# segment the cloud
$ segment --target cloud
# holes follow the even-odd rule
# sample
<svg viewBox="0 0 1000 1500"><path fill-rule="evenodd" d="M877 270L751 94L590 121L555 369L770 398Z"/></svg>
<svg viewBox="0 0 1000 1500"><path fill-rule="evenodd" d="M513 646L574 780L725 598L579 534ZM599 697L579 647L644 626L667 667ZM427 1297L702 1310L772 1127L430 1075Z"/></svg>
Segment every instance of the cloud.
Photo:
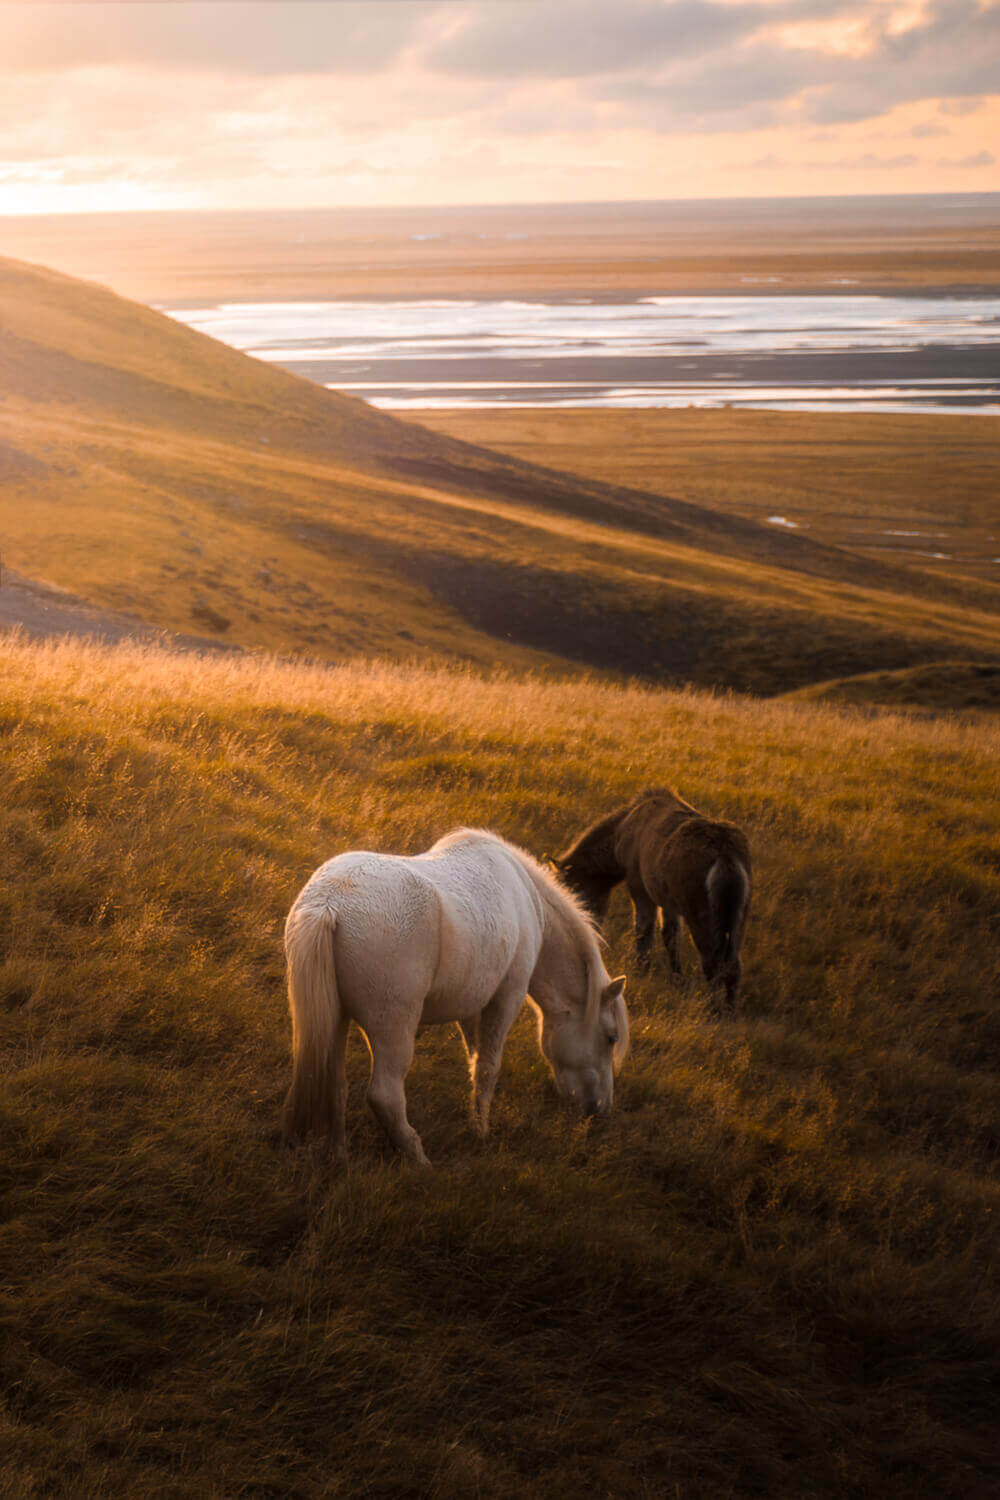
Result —
<svg viewBox="0 0 1000 1500"><path fill-rule="evenodd" d="M158 0L72 1L32 4L0 2L0 168L87 173L97 182L124 171L145 182L193 183L203 195L266 193L271 178L292 198L297 173L305 201L316 201L315 183L353 174L390 177L398 161L400 193L439 180L442 200L466 170L466 195L498 196L519 168L571 182L620 169L641 194L683 190L712 191L698 166L735 153L727 134L743 137L744 169L865 173L921 168L931 190L943 172L993 166L985 137L1000 98L1000 0L737 0ZM897 148L910 142L950 135L952 158L923 162ZM802 161L814 141L839 155L835 162ZM942 124L925 118L936 106Z"/></svg>
<svg viewBox="0 0 1000 1500"><path fill-rule="evenodd" d="M378 72L400 58L433 14L453 8L430 0L372 0L283 0L279 3L250 3L246 0L171 0L143 4L143 0L117 0L113 3L64 2L56 4L0 4L0 72L68 72L90 67L143 66L156 71L220 72L228 76L367 73Z"/></svg>
<svg viewBox="0 0 1000 1500"><path fill-rule="evenodd" d="M140 67L155 73L195 72L248 80L300 76L391 79L405 72L438 79L440 88L477 81L511 97L512 123L521 109L512 96L532 82L573 84L581 108L608 105L628 127L648 116L654 127L729 128L744 111L747 126L755 127L798 111L806 122L828 125L874 118L900 102L943 99L942 111L958 115L977 107L979 97L1000 92L1000 5L969 0L930 0L918 14L896 9L904 0L324 0L282 0L282 4L243 0L124 0L103 4L66 0L60 4L0 4L0 74L75 72L87 68ZM836 39L847 26L853 41L850 51L838 50Z"/></svg>
<svg viewBox="0 0 1000 1500"><path fill-rule="evenodd" d="M939 159L936 164L939 168L954 169L964 169L989 167L995 164L996 159L992 152L984 149L959 159Z"/></svg>
<svg viewBox="0 0 1000 1500"><path fill-rule="evenodd" d="M757 170L838 171L866 172L870 170L885 171L896 171L910 168L919 164L919 158L911 153L900 154L892 157L881 157L873 153L867 152L856 156L831 160L790 160L770 152L749 162L731 164L736 170Z"/></svg>
<svg viewBox="0 0 1000 1500"><path fill-rule="evenodd" d="M821 169L864 171L870 170L893 171L911 167L918 164L919 158L910 152L890 157L880 157L873 153L868 152L851 158L844 158L829 162L810 162L806 164L810 170Z"/></svg>
<svg viewBox="0 0 1000 1500"><path fill-rule="evenodd" d="M984 102L982 98L966 98L942 100L939 105L940 112L953 117L963 117L977 112L983 108Z"/></svg>
<svg viewBox="0 0 1000 1500"><path fill-rule="evenodd" d="M974 107L966 99L1000 92L1000 5L981 6L973 0L932 0L919 14L899 12L891 0L788 0L712 3L707 0L599 0L540 0L522 9L510 4L471 4L420 53L422 65L450 78L476 76L511 91L534 79L575 85L576 95L593 109L604 107L619 127L718 132L792 123L832 126L877 118L898 105L947 98L954 114Z"/></svg>
<svg viewBox="0 0 1000 1500"><path fill-rule="evenodd" d="M713 4L706 0L625 0L611 5L593 0L543 0L519 10L508 3L469 5L453 31L427 52L426 65L442 72L485 76L575 78L641 68L680 57L710 53L754 32L761 24L761 5L750 3Z"/></svg>
<svg viewBox="0 0 1000 1500"><path fill-rule="evenodd" d="M957 100L970 96L997 92L1000 78L1000 6L980 6L972 0L935 0L916 23L897 31L884 19L870 26L868 52L862 57L849 59L847 65L832 71L828 83L807 101L806 114L818 123L841 123L872 118L899 104L950 96Z"/></svg>

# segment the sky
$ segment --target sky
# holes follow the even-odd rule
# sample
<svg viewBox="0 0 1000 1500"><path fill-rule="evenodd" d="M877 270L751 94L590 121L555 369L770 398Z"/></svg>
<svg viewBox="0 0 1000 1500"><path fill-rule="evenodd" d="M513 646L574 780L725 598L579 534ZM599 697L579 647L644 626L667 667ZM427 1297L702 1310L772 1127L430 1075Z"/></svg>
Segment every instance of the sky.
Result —
<svg viewBox="0 0 1000 1500"><path fill-rule="evenodd" d="M818 194L995 191L1000 189L1000 0L454 0L35 0L29 4L0 0L0 213L559 201Z"/></svg>

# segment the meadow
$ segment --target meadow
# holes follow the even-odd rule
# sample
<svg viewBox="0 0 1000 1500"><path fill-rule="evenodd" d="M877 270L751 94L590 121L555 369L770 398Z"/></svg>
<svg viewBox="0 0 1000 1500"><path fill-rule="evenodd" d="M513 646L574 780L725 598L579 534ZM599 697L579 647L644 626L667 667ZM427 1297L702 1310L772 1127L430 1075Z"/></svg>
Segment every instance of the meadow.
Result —
<svg viewBox="0 0 1000 1500"><path fill-rule="evenodd" d="M220 659L7 638L0 694L3 880L0 887L2 1450L2 1494L337 1496L988 1496L1000 1485L996 1439L1000 1097L1000 873L996 719L921 719L707 692L372 661L329 667L249 656ZM425 1175L393 1160L362 1101L368 1058L359 1036L350 1044L349 1172L281 1145L277 1124L290 1069L280 932L290 900L320 860L347 846L416 852L455 823L487 825L541 854L644 785L666 782L747 829L758 870L741 1011L730 1020L714 1016L687 948L688 981L673 988L662 962L643 980L630 962L624 901L613 907L609 958L628 973L634 1044L610 1118L583 1122L554 1099L527 1014L509 1039L489 1141L480 1144L467 1119L465 1064L457 1032L425 1032L408 1083L409 1108L435 1167Z"/></svg>

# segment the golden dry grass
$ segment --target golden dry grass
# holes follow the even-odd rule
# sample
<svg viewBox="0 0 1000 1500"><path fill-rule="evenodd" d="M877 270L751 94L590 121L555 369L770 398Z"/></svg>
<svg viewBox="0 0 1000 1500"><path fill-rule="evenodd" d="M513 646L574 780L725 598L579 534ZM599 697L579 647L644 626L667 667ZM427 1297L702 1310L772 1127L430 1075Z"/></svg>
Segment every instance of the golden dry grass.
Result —
<svg viewBox="0 0 1000 1500"><path fill-rule="evenodd" d="M1000 1481L995 1438L1000 1021L998 729L992 724L860 717L845 709L368 663L329 668L12 641L3 646L0 943L3 1446L7 1494L453 1496L988 1495ZM275 1132L289 1065L279 930L291 898L318 861L345 846L418 850L455 822L485 824L540 853L644 784L666 780L748 830L758 870L742 1013L717 1021L696 978L673 990L662 967L642 981L631 971L622 905L614 910L610 948L629 971L635 1048L609 1120L581 1124L551 1098L527 1019L516 1027L505 1058L491 1141L481 1147L466 1123L462 1049L448 1030L421 1039L408 1095L435 1169L428 1178L391 1161L363 1107L364 1047L351 1045L350 1175L281 1148Z"/></svg>

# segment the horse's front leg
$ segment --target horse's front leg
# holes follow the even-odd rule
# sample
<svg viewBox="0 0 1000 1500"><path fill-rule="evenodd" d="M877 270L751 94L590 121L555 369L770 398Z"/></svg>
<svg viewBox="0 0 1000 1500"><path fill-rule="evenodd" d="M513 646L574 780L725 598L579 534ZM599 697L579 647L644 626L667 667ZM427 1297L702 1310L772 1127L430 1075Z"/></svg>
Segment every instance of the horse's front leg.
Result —
<svg viewBox="0 0 1000 1500"><path fill-rule="evenodd" d="M683 973L679 953L679 943L681 920L679 912L672 905L662 905L661 910L661 929L664 946L673 975L679 976Z"/></svg>
<svg viewBox="0 0 1000 1500"><path fill-rule="evenodd" d="M372 1072L368 1092L368 1101L376 1117L396 1149L415 1163L424 1166L430 1165L419 1136L407 1119L404 1079L412 1062L415 1038L415 1026L410 1030L368 1032L368 1039L372 1054Z"/></svg>
<svg viewBox="0 0 1000 1500"><path fill-rule="evenodd" d="M644 972L648 969L655 926L656 912L657 908L641 883L637 880L629 882L628 887L634 910L634 924L637 966Z"/></svg>
<svg viewBox="0 0 1000 1500"><path fill-rule="evenodd" d="M463 1039L471 1078L474 1082L475 1072L475 1063L479 1048L479 1019L478 1015L470 1019L459 1020L457 1024Z"/></svg>
<svg viewBox="0 0 1000 1500"><path fill-rule="evenodd" d="M472 1109L474 1126L482 1137L488 1133L491 1104L499 1074L504 1043L511 1026L525 999L527 982L523 975L505 981L480 1014L478 1021L477 1040L478 1048L470 1063L472 1078Z"/></svg>

